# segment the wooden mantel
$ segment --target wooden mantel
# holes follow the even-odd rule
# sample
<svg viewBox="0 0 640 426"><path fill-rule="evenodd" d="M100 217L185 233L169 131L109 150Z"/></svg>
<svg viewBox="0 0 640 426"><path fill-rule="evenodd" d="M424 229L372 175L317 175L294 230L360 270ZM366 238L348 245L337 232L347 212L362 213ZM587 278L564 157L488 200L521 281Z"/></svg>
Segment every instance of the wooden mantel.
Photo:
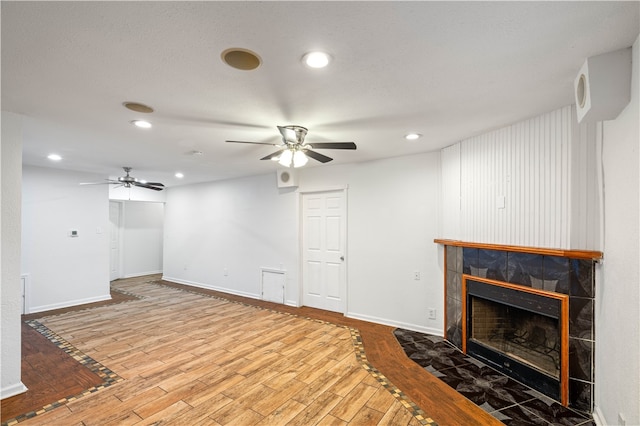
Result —
<svg viewBox="0 0 640 426"><path fill-rule="evenodd" d="M435 243L447 246L456 246L470 248L476 248L505 251L538 254L552 256L557 256L575 259L585 259L598 260L603 258L603 253L598 251L560 249L542 248L492 244L483 243L467 242L457 240L441 239L434 239Z"/></svg>

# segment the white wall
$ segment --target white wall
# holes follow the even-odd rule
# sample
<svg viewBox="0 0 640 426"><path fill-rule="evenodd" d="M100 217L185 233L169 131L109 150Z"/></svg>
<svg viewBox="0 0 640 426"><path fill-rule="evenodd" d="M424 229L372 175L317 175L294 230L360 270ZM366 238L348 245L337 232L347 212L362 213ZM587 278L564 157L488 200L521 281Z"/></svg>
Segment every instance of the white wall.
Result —
<svg viewBox="0 0 640 426"><path fill-rule="evenodd" d="M2 111L1 119L0 180L1 187L0 202L1 219L0 234L1 238L0 253L0 274L1 278L0 291L1 316L0 383L0 398L5 398L26 391L21 381L21 306L22 302L20 273L21 221L21 174L22 152L22 116Z"/></svg>
<svg viewBox="0 0 640 426"><path fill-rule="evenodd" d="M348 249L347 254L348 276L348 316L435 333L442 334L443 292L442 273L438 268L438 246L432 242L438 235L439 153L430 153L372 162L338 166L326 165L298 170L300 186L297 193L289 189L277 190L275 173L233 180L172 188L168 189L165 217L164 277L169 280L213 288L250 297L260 297L260 266L287 269L286 303L298 305L300 297L299 264L299 204L300 192L348 187ZM427 307L439 310L437 320L427 320ZM422 280L414 281L414 271L420 271Z"/></svg>
<svg viewBox="0 0 640 426"><path fill-rule="evenodd" d="M347 316L441 335L443 331L443 275L438 266L438 246L432 242L438 235L438 222L440 183L440 153L430 153L369 162L338 166L327 165L300 170L300 191L348 184L348 295ZM427 316L427 308L437 308L437 320L429 320ZM414 280L414 271L421 272L421 280Z"/></svg>
<svg viewBox="0 0 640 426"><path fill-rule="evenodd" d="M168 188L165 209L164 250L163 277L172 281L215 289L249 297L260 298L261 267L287 270L287 282L286 303L296 304L298 299L297 284L298 269L297 252L298 248L296 194L288 190L278 190L275 172L273 174L223 181Z"/></svg>
<svg viewBox="0 0 640 426"><path fill-rule="evenodd" d="M604 224L605 228L604 249L604 260L596 292L596 329L597 347L595 367L596 383L596 413L600 418L602 424L618 424L618 413L622 413L628 425L640 425L640 232L639 228L640 212L640 107L640 87L639 80L640 38L634 42L633 51L632 94L630 103L615 120L603 122L603 149L605 200Z"/></svg>
<svg viewBox="0 0 640 426"><path fill-rule="evenodd" d="M109 191L109 199L113 200L130 201L164 202L166 198L166 189L161 191L157 191L136 187L127 188L119 185L108 185ZM117 179L118 176L112 176L111 179ZM136 176L133 170L132 175ZM121 176L125 175L124 173L120 175ZM97 181L103 180L101 179Z"/></svg>
<svg viewBox="0 0 640 426"><path fill-rule="evenodd" d="M123 230L122 234L123 244L123 274L124 278L158 273L162 272L163 250L164 204L156 202L127 201L123 203Z"/></svg>
<svg viewBox="0 0 640 426"><path fill-rule="evenodd" d="M446 236L447 239L458 240L462 239L462 235L460 224L461 196L461 178L460 151L461 143L458 143L441 150L441 168L442 172L441 183L441 198L442 212L447 212L441 216L441 236Z"/></svg>
<svg viewBox="0 0 640 426"><path fill-rule="evenodd" d="M574 108L572 119L574 126L572 130L570 192L570 239L568 247L578 249L602 250L602 220L601 216L602 202L602 174L601 153L598 147L598 139L601 134L598 123L584 123L578 124Z"/></svg>
<svg viewBox="0 0 640 426"><path fill-rule="evenodd" d="M29 312L36 312L110 299L109 276L109 203L107 186L79 186L79 182L100 180L100 175L29 166L23 168L22 227L22 274L29 274ZM73 238L68 235L71 230L78 230L78 237Z"/></svg>

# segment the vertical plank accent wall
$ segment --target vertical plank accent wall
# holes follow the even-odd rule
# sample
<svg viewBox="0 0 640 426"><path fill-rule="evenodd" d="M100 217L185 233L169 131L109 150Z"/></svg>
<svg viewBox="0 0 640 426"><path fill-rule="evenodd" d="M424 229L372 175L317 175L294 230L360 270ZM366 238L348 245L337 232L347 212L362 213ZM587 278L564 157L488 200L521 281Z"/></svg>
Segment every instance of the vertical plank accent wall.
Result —
<svg viewBox="0 0 640 426"><path fill-rule="evenodd" d="M574 107L569 106L484 134L464 140L441 151L442 173L442 234L454 239L525 246L570 248L577 247L596 250L600 247L600 230L598 176L599 172L595 125L577 125Z"/></svg>

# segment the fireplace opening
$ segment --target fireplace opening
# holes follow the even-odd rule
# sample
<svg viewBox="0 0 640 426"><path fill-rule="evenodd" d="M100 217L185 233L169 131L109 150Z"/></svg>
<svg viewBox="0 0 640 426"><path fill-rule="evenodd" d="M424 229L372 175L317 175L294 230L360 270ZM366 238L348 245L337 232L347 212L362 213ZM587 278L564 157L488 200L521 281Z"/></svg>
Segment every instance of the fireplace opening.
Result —
<svg viewBox="0 0 640 426"><path fill-rule="evenodd" d="M471 297L472 327L469 339L494 349L558 380L560 379L560 345L558 319L545 316L511 306L502 304L476 297Z"/></svg>
<svg viewBox="0 0 640 426"><path fill-rule="evenodd" d="M463 351L485 362L489 365L515 379L567 405L568 401L568 296L561 294L517 286L507 283L464 275L463 280Z"/></svg>

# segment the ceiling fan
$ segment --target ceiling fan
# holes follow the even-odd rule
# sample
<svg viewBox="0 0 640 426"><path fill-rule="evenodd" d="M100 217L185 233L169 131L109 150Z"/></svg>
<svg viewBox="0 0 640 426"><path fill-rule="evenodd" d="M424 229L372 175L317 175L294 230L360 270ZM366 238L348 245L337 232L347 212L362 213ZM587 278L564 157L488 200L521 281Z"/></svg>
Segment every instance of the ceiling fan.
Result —
<svg viewBox="0 0 640 426"><path fill-rule="evenodd" d="M314 149L341 149L354 150L358 148L354 142L322 142L309 144L305 142L305 137L307 133L308 129L304 127L296 125L277 126L277 127L282 136L282 144L263 142L255 142L228 140L225 142L234 143L242 143L268 145L275 146L282 149L260 159L278 161L283 167L300 167L305 165L310 157L322 163L326 163L334 159L314 151Z"/></svg>
<svg viewBox="0 0 640 426"><path fill-rule="evenodd" d="M133 177L129 174L132 169L131 167L122 167L126 174L125 176L119 177L115 180L111 179L105 179L105 182L83 183L79 185L89 185L110 184L114 184L128 188L131 188L131 186L135 186L143 188L151 189L156 191L160 191L164 189L164 184L157 182L148 182L143 180L139 180Z"/></svg>

